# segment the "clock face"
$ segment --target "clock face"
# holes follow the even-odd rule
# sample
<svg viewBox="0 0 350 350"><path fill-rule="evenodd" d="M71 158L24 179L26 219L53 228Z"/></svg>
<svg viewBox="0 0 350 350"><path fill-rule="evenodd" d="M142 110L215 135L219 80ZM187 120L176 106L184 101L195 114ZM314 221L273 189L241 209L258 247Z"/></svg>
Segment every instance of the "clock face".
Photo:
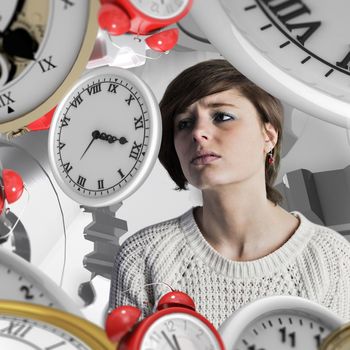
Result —
<svg viewBox="0 0 350 350"><path fill-rule="evenodd" d="M94 206L104 206L116 203L132 193L144 180L157 157L160 138L160 119L158 105L152 93L142 81L130 72L119 68L110 68L104 67L88 73L72 90L66 97L57 110L50 130L49 143L50 161L57 179L63 190L75 200L82 204Z"/></svg>
<svg viewBox="0 0 350 350"><path fill-rule="evenodd" d="M292 105L313 115L342 126L347 126L350 107L350 50L349 41L346 35L350 29L348 14L350 10L350 1L341 0L336 3L325 0L314 1L310 0L289 1L285 0L253 0L248 3L244 0L222 0L213 2L204 10L204 1L199 0L193 13L198 24L222 55L251 80L260 85L268 91Z"/></svg>
<svg viewBox="0 0 350 350"><path fill-rule="evenodd" d="M0 349L23 350L51 350L55 349L64 350L110 350L115 349L115 345L108 340L104 330L88 321L84 319L62 311L32 304L2 300L0 303Z"/></svg>
<svg viewBox="0 0 350 350"><path fill-rule="evenodd" d="M0 7L0 47L1 51L0 68L0 131L15 130L40 117L47 112L57 103L63 92L79 74L84 68L87 61L95 39L97 27L95 18L96 14L97 4L95 0L91 0L88 5L84 2L73 0L17 0L2 0ZM35 89L32 87L35 81Z"/></svg>
<svg viewBox="0 0 350 350"><path fill-rule="evenodd" d="M4 349L18 349L22 350L43 349L76 350L88 350L92 347L87 346L84 342L63 329L54 326L47 323L24 317L0 315L0 347Z"/></svg>
<svg viewBox="0 0 350 350"><path fill-rule="evenodd" d="M78 307L64 291L59 287L48 277L37 268L22 258L4 248L0 248L0 279L2 284L0 290L0 300L14 300L22 302L28 302L61 309L80 315L81 313Z"/></svg>
<svg viewBox="0 0 350 350"><path fill-rule="evenodd" d="M299 349L318 350L322 341L330 332L330 330L324 323L314 319L313 315L291 313L279 313L273 314L263 317L246 327L238 339L234 348L235 350L264 349Z"/></svg>
<svg viewBox="0 0 350 350"><path fill-rule="evenodd" d="M200 349L207 350L217 350L221 348L217 340L211 331L202 321L195 317L187 314L177 313L172 313L160 318L154 322L145 335L141 345L141 350L181 350L179 349L194 350Z"/></svg>
<svg viewBox="0 0 350 350"><path fill-rule="evenodd" d="M161 19L167 19L179 16L182 12L188 5L189 1L187 0L155 0L151 1L137 0L130 0L131 3L138 9L147 15L154 18Z"/></svg>
<svg viewBox="0 0 350 350"><path fill-rule="evenodd" d="M330 332L342 325L343 320L328 309L314 302L303 298L291 296L273 296L259 299L241 308L226 319L219 329L219 332L228 350L290 349L299 350L318 350L322 342Z"/></svg>

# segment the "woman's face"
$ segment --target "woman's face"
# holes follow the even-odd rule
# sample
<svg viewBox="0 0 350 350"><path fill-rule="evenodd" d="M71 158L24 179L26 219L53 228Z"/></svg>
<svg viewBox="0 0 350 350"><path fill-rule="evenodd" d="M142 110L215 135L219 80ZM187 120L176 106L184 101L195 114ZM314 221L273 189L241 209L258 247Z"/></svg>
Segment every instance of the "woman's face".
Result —
<svg viewBox="0 0 350 350"><path fill-rule="evenodd" d="M184 174L188 182L201 190L234 183L239 183L258 175L264 174L266 153L273 148L274 143L272 143L260 120L255 108L249 100L241 95L237 89L231 89L226 91L207 96L189 106L184 113L177 115L174 121L174 138L175 148ZM271 132L276 133L270 124L265 124Z"/></svg>

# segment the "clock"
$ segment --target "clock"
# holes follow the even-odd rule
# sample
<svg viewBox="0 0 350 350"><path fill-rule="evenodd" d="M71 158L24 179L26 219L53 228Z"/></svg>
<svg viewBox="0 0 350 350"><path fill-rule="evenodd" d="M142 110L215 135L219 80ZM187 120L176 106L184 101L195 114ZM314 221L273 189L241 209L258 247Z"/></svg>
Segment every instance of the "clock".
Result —
<svg viewBox="0 0 350 350"><path fill-rule="evenodd" d="M162 28L178 21L184 17L189 11L192 5L193 0L156 0L152 1L132 0L101 0L101 4L109 3L117 5L124 10L129 18L130 22L128 31L132 33L144 35L149 33L154 30Z"/></svg>
<svg viewBox="0 0 350 350"><path fill-rule="evenodd" d="M160 144L161 132L161 123L158 103L151 90L141 79L131 72L121 68L113 67L99 67L88 72L74 85L56 109L49 132L49 160L54 176L64 192L74 200L83 205L94 207L105 207L119 202L133 193L144 182L151 170L157 158Z"/></svg>
<svg viewBox="0 0 350 350"><path fill-rule="evenodd" d="M142 311L132 306L121 306L115 309L107 316L106 325L106 333L111 340L118 343L118 350L195 350L199 349L206 350L224 350L224 345L219 334L212 324L203 316L195 311L195 305L192 299L185 293L178 291L172 291L162 296L158 303L156 312L137 323Z"/></svg>
<svg viewBox="0 0 350 350"><path fill-rule="evenodd" d="M104 330L89 322L81 318L65 312L48 307L25 303L0 300L0 347L3 349L19 349L23 350L38 349L81 350L114 350L115 347L107 338Z"/></svg>
<svg viewBox="0 0 350 350"><path fill-rule="evenodd" d="M2 0L0 7L0 47L1 51L0 68L0 132L17 131L50 111L58 102L66 91L79 76L85 67L93 47L97 31L97 20L98 0L85 1L69 0Z"/></svg>
<svg viewBox="0 0 350 350"><path fill-rule="evenodd" d="M319 350L346 350L350 348L350 323L347 323L330 333L324 341L323 341Z"/></svg>
<svg viewBox="0 0 350 350"><path fill-rule="evenodd" d="M59 287L48 277L32 264L22 258L0 246L0 276L1 280L0 299L9 299L24 302L28 302L41 305L58 308L80 315L82 315L78 307L64 291Z"/></svg>
<svg viewBox="0 0 350 350"><path fill-rule="evenodd" d="M343 324L343 320L328 309L314 302L303 298L291 296L273 296L259 299L241 308L226 319L219 329L227 350L277 349L314 350L318 350L323 339L331 332L338 328Z"/></svg>
<svg viewBox="0 0 350 350"><path fill-rule="evenodd" d="M348 15L350 8L350 1L341 0L336 3L325 0L314 1L310 0L289 1L285 0L218 0L212 1L196 0L190 13L202 31L221 54L246 76L269 92L296 107L314 116L343 127L349 127L350 103L350 51L349 40L345 34L350 30Z"/></svg>

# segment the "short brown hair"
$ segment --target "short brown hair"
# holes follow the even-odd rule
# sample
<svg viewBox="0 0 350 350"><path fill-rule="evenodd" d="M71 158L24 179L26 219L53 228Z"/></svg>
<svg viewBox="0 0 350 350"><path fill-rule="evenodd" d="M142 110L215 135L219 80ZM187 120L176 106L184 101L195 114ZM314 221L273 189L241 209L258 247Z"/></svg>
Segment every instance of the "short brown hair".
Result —
<svg viewBox="0 0 350 350"><path fill-rule="evenodd" d="M262 123L270 122L278 133L278 139L273 151L274 153L274 163L270 165L266 157L265 164L265 178L267 198L276 204L282 202L282 196L273 186L275 180L277 176L280 160L283 118L283 109L280 101L253 83L240 73L228 62L222 59L216 59L202 62L188 68L179 74L168 86L160 103L160 107L163 126L161 146L159 156L160 161L176 184L179 190L186 189L188 183L183 173L174 145L174 118L192 104L203 97L235 88L252 103L257 111Z"/></svg>

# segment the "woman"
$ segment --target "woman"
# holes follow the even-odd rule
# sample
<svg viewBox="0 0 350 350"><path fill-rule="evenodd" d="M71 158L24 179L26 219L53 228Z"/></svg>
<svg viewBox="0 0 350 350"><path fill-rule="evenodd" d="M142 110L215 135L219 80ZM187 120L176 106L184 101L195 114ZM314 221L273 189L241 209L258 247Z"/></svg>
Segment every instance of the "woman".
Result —
<svg viewBox="0 0 350 350"><path fill-rule="evenodd" d="M313 300L329 308L346 320L350 320L350 245L339 233L312 223L298 212L289 213L279 206L282 197L272 186L278 171L282 133L282 109L279 101L255 85L237 71L226 60L211 60L196 65L185 70L170 83L160 104L163 122L163 137L159 158L179 189L186 189L188 183L202 191L203 206L190 209L179 217L145 228L129 238L123 245L115 263L115 273L111 283L110 307L126 304L137 306L143 310L143 316L148 315L161 295L167 291L162 282L187 293L194 299L197 309L217 327L234 311L245 304L259 298L272 295L295 295Z"/></svg>

